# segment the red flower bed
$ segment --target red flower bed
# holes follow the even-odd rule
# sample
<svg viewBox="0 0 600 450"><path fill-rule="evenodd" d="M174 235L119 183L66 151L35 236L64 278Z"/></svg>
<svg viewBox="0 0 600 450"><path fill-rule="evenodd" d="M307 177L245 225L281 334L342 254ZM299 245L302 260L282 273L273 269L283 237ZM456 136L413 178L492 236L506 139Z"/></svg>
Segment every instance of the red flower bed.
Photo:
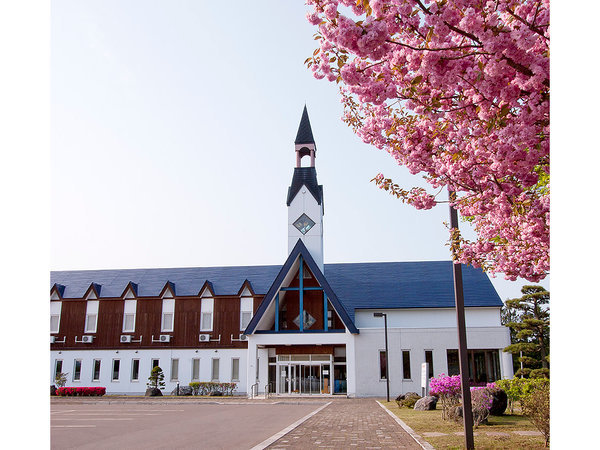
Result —
<svg viewBox="0 0 600 450"><path fill-rule="evenodd" d="M56 390L56 396L100 396L104 395L106 391L106 387L61 387Z"/></svg>

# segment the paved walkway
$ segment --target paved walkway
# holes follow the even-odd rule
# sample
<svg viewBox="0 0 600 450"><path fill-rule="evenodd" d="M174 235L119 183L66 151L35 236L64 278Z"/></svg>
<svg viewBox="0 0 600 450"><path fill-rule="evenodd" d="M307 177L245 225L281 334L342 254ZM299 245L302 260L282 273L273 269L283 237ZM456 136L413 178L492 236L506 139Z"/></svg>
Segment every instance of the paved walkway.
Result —
<svg viewBox="0 0 600 450"><path fill-rule="evenodd" d="M327 406L268 447L270 449L295 449L318 448L341 449L355 448L366 449L384 448L417 449L423 448L373 399L345 399L341 401L333 401Z"/></svg>

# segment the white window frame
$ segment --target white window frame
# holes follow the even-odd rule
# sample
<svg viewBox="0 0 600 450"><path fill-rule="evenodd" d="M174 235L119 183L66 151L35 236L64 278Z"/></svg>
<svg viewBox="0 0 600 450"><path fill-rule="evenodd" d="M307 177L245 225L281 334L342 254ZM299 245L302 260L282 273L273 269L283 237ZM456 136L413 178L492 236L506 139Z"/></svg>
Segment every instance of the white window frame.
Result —
<svg viewBox="0 0 600 450"><path fill-rule="evenodd" d="M124 301L123 325L122 332L135 332L137 300L133 299L133 300L129 299ZM133 320L132 327L127 327L127 317L130 317L133 316Z"/></svg>
<svg viewBox="0 0 600 450"><path fill-rule="evenodd" d="M191 375L191 380L194 381L199 381L200 379L200 358L193 358L192 360ZM195 367L197 363L197 373L195 373Z"/></svg>
<svg viewBox="0 0 600 450"><path fill-rule="evenodd" d="M140 359L134 358L131 363L131 371L130 376L131 382L139 382L140 366ZM134 373L134 369L135 363L137 360L137 378L135 378L133 377Z"/></svg>
<svg viewBox="0 0 600 450"><path fill-rule="evenodd" d="M56 376L60 373L64 373L62 372L63 368L63 360L61 359L56 359L55 361L54 368L54 372L53 383L56 378ZM58 370L58 366L60 362L61 367L60 370Z"/></svg>
<svg viewBox="0 0 600 450"><path fill-rule="evenodd" d="M220 377L220 359L218 358L212 358L211 361L211 381L214 382L218 382ZM215 371L215 367L217 370L217 376L216 378L214 377Z"/></svg>
<svg viewBox="0 0 600 450"><path fill-rule="evenodd" d="M120 378L121 366L121 360L117 358L112 360L111 373L111 382L118 382ZM116 373L116 379L115 376L115 363L118 363L118 369Z"/></svg>
<svg viewBox="0 0 600 450"><path fill-rule="evenodd" d="M234 382L239 382L240 380L240 373L239 375L240 369L240 358L232 358L231 361L231 381ZM235 361L237 361L237 377L234 375L236 375L234 369Z"/></svg>
<svg viewBox="0 0 600 450"><path fill-rule="evenodd" d="M161 327L162 332L174 332L174 321L175 303L175 299L169 298L171 299L163 299L162 302ZM166 322L165 317L170 315L170 326L165 326Z"/></svg>
<svg viewBox="0 0 600 450"><path fill-rule="evenodd" d="M244 331L252 319L253 315L253 297L242 297L240 300L240 331ZM249 314L250 316L246 324L244 326L244 319L243 321L244 314Z"/></svg>
<svg viewBox="0 0 600 450"><path fill-rule="evenodd" d="M73 366L72 381L75 382L80 382L81 380L81 374L83 366L82 363L82 359L81 359L77 358L79 359L74 359ZM76 377L76 366L78 361L79 363L79 375L77 379Z"/></svg>
<svg viewBox="0 0 600 450"><path fill-rule="evenodd" d="M427 376L428 380L430 378L429 373L430 372L434 373L433 374L432 377L435 376L433 365L433 361L434 353L433 349L424 349L423 355L424 357L424 362L427 362L427 352L431 352L431 362Z"/></svg>
<svg viewBox="0 0 600 450"><path fill-rule="evenodd" d="M96 333L97 331L98 320L99 300L88 300L86 307L86 318L85 322L84 333ZM90 326L90 318L93 317L94 319L93 327Z"/></svg>
<svg viewBox="0 0 600 450"><path fill-rule="evenodd" d="M381 363L381 356L382 352L385 356L386 360L386 365L388 365L388 375L389 373L389 350L387 353L385 349L379 349L378 352L378 359L377 364L379 375L379 381L383 381L383 382L387 381L384 374L383 378L381 375L382 375L381 370L382 372Z"/></svg>
<svg viewBox="0 0 600 450"><path fill-rule="evenodd" d="M401 351L402 371L402 377L403 381L411 381L413 372L412 373L411 358L411 353L410 349L402 349ZM410 373L410 378L404 378L404 371L405 367L404 362L404 353L408 351L408 358L409 360L408 369Z"/></svg>
<svg viewBox="0 0 600 450"><path fill-rule="evenodd" d="M170 379L172 381L177 381L179 380L178 376L179 370L179 358L171 358Z"/></svg>
<svg viewBox="0 0 600 450"><path fill-rule="evenodd" d="M201 314L200 327L200 331L213 331L214 319L214 298L202 298L201 303ZM204 320L205 315L210 315L210 327L203 326L205 321Z"/></svg>
<svg viewBox="0 0 600 450"><path fill-rule="evenodd" d="M95 382L100 381L101 375L101 369L102 365L101 363L101 359L93 359L92 364L92 377L91 375L92 382ZM95 378L96 364L97 361L98 363L98 378Z"/></svg>

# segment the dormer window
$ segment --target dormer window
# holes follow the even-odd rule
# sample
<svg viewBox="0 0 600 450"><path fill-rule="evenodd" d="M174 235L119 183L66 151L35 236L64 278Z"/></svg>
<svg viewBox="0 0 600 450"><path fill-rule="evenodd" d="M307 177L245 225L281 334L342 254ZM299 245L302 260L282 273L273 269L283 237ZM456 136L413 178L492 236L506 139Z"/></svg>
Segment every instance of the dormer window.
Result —
<svg viewBox="0 0 600 450"><path fill-rule="evenodd" d="M125 300L124 303L123 328L122 332L134 332L135 330L136 309L137 305L137 300Z"/></svg>
<svg viewBox="0 0 600 450"><path fill-rule="evenodd" d="M201 318L200 331L213 331L213 321L214 299L212 298L202 298L201 305Z"/></svg>
<svg viewBox="0 0 600 450"><path fill-rule="evenodd" d="M172 332L174 329L174 320L175 299L163 299L162 313L161 330L163 332Z"/></svg>
<svg viewBox="0 0 600 450"><path fill-rule="evenodd" d="M57 302L55 301L50 303L50 311L51 315L50 320L50 333L58 333L60 326L60 319L62 306L62 302Z"/></svg>
<svg viewBox="0 0 600 450"><path fill-rule="evenodd" d="M99 304L99 300L88 300L86 307L86 316L84 332L87 333L95 333L97 329L97 320Z"/></svg>
<svg viewBox="0 0 600 450"><path fill-rule="evenodd" d="M253 312L253 297L242 297L240 303L240 331L244 331L250 322L252 318Z"/></svg>

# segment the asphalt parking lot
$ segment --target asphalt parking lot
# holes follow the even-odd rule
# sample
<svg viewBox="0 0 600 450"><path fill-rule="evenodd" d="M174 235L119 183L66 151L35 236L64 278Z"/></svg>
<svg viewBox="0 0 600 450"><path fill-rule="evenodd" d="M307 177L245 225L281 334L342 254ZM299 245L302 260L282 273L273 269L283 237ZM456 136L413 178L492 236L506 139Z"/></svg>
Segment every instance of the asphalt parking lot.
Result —
<svg viewBox="0 0 600 450"><path fill-rule="evenodd" d="M269 440L291 425L324 406L326 402L230 402L217 403L166 402L162 403L128 402L114 403L110 402L88 403L68 402L51 404L51 449L105 449L109 448L130 449L186 449L250 449Z"/></svg>

